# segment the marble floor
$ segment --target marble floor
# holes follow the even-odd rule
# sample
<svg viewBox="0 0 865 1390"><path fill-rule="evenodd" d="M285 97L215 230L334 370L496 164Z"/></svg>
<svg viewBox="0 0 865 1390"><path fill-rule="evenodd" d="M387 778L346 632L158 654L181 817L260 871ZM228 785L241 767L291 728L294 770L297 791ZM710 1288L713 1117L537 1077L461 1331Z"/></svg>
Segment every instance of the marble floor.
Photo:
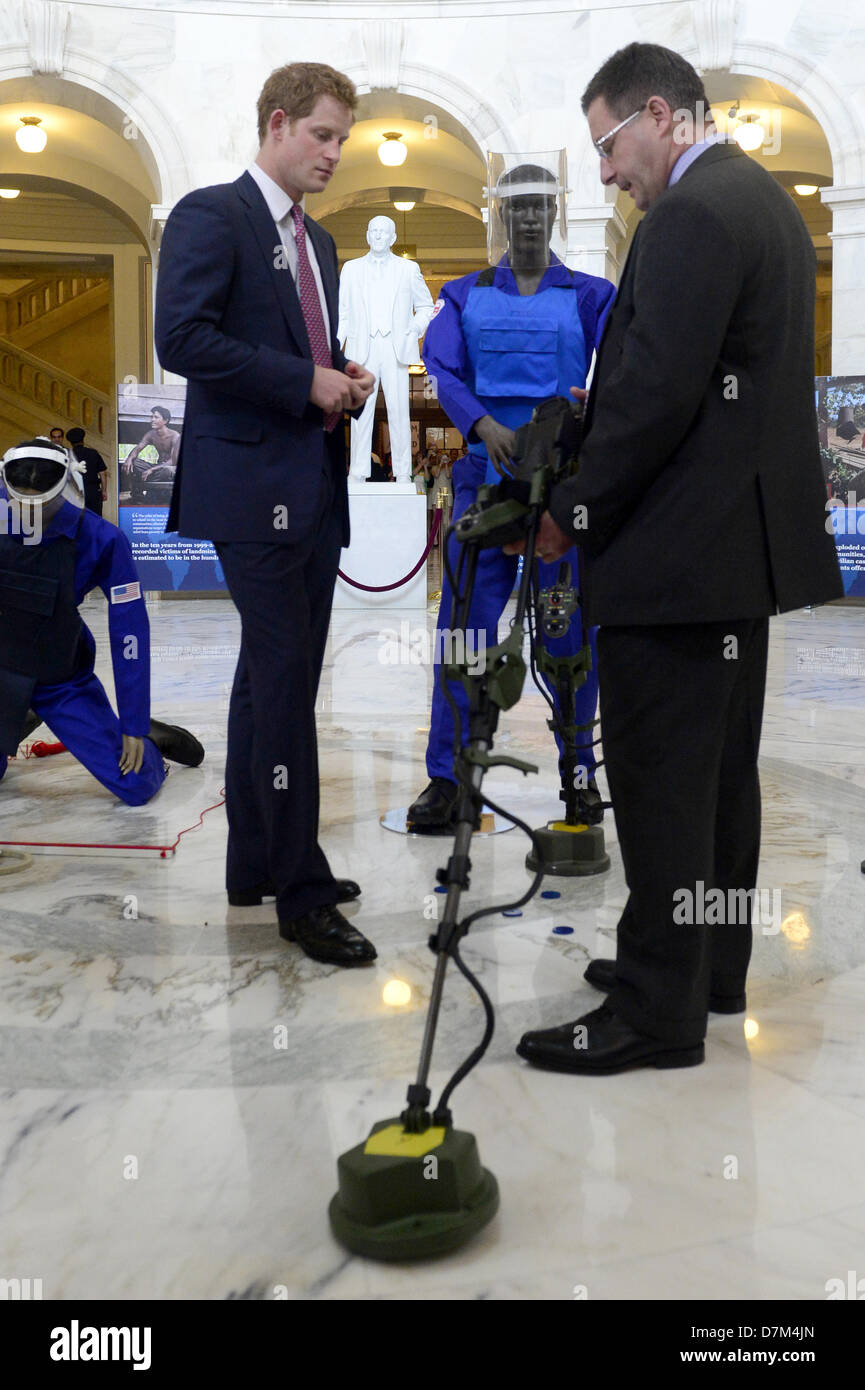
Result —
<svg viewBox="0 0 865 1390"><path fill-rule="evenodd" d="M590 955L611 954L625 889L612 817L606 817L611 871L593 879L555 881L559 900L533 899L519 919L499 916L477 924L464 949L496 1005L496 1034L486 1058L455 1094L456 1124L472 1130L501 1187L501 1213L473 1244L441 1262L386 1267L348 1256L331 1238L326 1218L338 1153L363 1139L373 1121L399 1112L416 1060L433 969L425 913L446 842L410 839L383 831L377 818L421 789L431 669L410 659L433 613L335 613L320 696L323 842L337 872L362 881L362 903L347 910L379 947L375 968L350 973L316 964L277 937L274 907L229 909L223 892L224 810L211 810L166 859L153 850L36 853L31 868L0 878L0 1278L41 1278L44 1299L717 1299L825 1299L827 1280L865 1274L865 834L865 608L830 607L774 620L762 755L765 814L760 886L781 890L782 930L757 935L746 1018L711 1016L704 1067L584 1079L532 1071L513 1054L521 1031L575 1017L600 1001L581 976ZM225 600L153 604L153 711L194 729L208 748L200 769L175 769L151 806L131 810L115 802L68 756L14 761L0 788L0 839L167 846L219 799L238 620ZM540 825L557 810L555 758L540 696L531 692L504 720L498 746L537 757L542 771L528 782L512 771L489 776L488 791ZM526 885L524 837L513 831L474 841L471 905L515 897ZM481 1009L456 971L445 996L432 1080L439 1087L481 1034ZM409 623L402 664L384 664L385 643ZM393 978L411 986L408 1004L387 1006L382 989ZM86 615L99 640L106 625L102 599L89 601Z"/></svg>

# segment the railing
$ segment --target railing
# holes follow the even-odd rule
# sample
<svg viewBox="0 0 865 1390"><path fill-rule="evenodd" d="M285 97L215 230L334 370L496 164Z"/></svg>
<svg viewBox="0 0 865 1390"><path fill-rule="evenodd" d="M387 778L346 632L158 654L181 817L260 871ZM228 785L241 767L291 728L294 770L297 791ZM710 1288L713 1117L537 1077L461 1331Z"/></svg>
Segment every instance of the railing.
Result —
<svg viewBox="0 0 865 1390"><path fill-rule="evenodd" d="M21 399L28 409L44 415L46 430L53 422L64 427L80 426L100 439L87 441L97 447L100 442L107 446L112 423L110 397L0 337L0 387Z"/></svg>
<svg viewBox="0 0 865 1390"><path fill-rule="evenodd" d="M54 276L41 278L14 292L0 296L0 335L11 335L103 283L104 277L89 277L72 273L65 273Z"/></svg>

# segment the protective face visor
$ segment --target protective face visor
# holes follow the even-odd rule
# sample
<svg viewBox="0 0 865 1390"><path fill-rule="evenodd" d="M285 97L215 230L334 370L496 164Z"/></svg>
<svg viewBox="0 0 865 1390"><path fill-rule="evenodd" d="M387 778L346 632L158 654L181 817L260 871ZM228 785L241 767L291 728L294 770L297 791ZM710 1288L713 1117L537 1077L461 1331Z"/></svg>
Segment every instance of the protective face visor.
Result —
<svg viewBox="0 0 865 1390"><path fill-rule="evenodd" d="M490 264L496 265L508 250L512 240L520 239L522 257L537 249L540 265L546 262L547 248L564 261L567 248L567 151L563 148L555 151L504 154L493 152L487 153L487 174L485 219L487 224L487 251Z"/></svg>
<svg viewBox="0 0 865 1390"><path fill-rule="evenodd" d="M22 443L7 450L0 463L0 478L9 497L19 502L37 506L45 505L69 488L67 497L80 505L83 498L83 477L85 466L77 461L72 452L59 445L52 444L47 438L38 437L34 440ZM46 482L45 487L37 492L22 491L23 486L38 488L40 471L53 479L57 468L45 468L46 464L53 464L61 470L55 481ZM37 465L33 473L29 474L27 484L21 482L22 465ZM71 482L78 491L77 497L73 487L68 487Z"/></svg>

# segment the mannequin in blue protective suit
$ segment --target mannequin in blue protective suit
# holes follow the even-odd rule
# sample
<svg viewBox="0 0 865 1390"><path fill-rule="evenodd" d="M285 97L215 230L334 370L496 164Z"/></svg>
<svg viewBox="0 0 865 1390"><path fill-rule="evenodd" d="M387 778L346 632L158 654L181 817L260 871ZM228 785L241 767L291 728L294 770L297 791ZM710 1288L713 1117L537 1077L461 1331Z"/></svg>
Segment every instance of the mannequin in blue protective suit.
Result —
<svg viewBox="0 0 865 1390"><path fill-rule="evenodd" d="M163 757L197 767L205 751L188 731L150 719L149 623L128 540L112 523L67 499L60 490L75 464L65 450L39 438L8 451L0 464L0 758L0 780L22 737L42 720L100 783L129 805L143 805L158 791L166 775ZM108 619L119 719L94 671L95 642L77 610L86 593L98 585L108 600Z"/></svg>
<svg viewBox="0 0 865 1390"><path fill-rule="evenodd" d="M523 165L506 174L497 187L498 203L491 215L501 217L509 249L498 265L446 284L425 337L423 353L428 374L437 380L438 399L468 442L469 454L454 466L454 521L475 501L480 484L496 481L509 464L516 429L528 421L537 403L555 394L567 397L571 387L582 387L616 289L605 279L571 271L551 253L549 244L556 211L553 176L540 166ZM452 588L444 575L435 649L437 660L426 762L430 784L408 810L407 829L431 832L448 827L458 791L453 778L454 720L439 682L438 661L448 649L445 637L451 613ZM481 550L468 624L467 651L497 644L499 621L515 585L518 558L499 549ZM580 775L586 819L599 820L603 814L593 776L595 765L589 733L581 734ZM574 700L575 723L587 724L596 717L597 681L593 630L589 632L594 664ZM551 655L572 655L583 645L581 620L576 613L564 638L542 640ZM468 737L468 697L462 686L453 681L450 687L462 716L462 743ZM540 588L555 584L560 567L539 563ZM579 588L579 558L575 547L563 559L571 565L572 582ZM455 568L459 547L452 536L448 553ZM550 195L536 189L549 182ZM536 191L517 193L533 184Z"/></svg>

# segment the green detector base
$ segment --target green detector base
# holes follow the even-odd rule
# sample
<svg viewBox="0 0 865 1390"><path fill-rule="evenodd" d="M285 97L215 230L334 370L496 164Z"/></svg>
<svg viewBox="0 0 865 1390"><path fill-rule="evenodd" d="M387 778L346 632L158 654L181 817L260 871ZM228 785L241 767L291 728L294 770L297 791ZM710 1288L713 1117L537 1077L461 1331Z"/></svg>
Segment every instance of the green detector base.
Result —
<svg viewBox="0 0 865 1390"><path fill-rule="evenodd" d="M580 825L572 826L562 821L553 821L534 832L541 844L545 874L567 876L587 876L602 873L610 867L610 859L605 850L604 832L601 825ZM525 860L526 868L536 873L540 865L532 849Z"/></svg>
<svg viewBox="0 0 865 1390"><path fill-rule="evenodd" d="M496 1178L481 1166L476 1141L472 1133L434 1126L419 1134L406 1133L399 1118L376 1123L367 1141L341 1155L338 1160L339 1189L329 1205L329 1219L334 1236L353 1253L384 1261L406 1261L440 1256L460 1248L490 1221L500 1205Z"/></svg>

